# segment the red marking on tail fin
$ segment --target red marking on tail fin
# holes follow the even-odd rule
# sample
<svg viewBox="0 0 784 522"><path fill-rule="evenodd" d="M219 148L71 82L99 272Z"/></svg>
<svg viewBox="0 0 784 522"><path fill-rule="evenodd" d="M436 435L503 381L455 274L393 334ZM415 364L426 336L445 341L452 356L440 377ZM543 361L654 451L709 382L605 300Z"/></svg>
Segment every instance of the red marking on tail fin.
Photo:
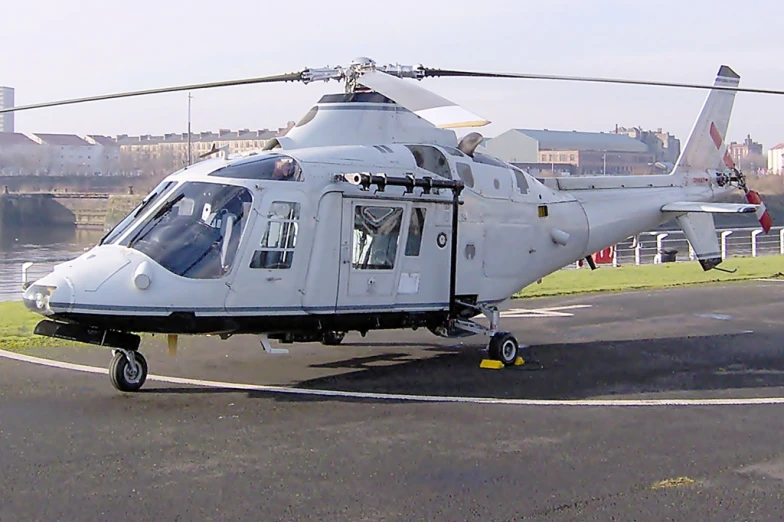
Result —
<svg viewBox="0 0 784 522"><path fill-rule="evenodd" d="M729 153L729 151L726 151L723 160L725 164L728 168L733 169L735 168L735 164L734 161Z"/></svg>
<svg viewBox="0 0 784 522"><path fill-rule="evenodd" d="M714 122L711 122L710 129L710 135L717 149L721 148L723 141L723 139L718 130Z"/></svg>

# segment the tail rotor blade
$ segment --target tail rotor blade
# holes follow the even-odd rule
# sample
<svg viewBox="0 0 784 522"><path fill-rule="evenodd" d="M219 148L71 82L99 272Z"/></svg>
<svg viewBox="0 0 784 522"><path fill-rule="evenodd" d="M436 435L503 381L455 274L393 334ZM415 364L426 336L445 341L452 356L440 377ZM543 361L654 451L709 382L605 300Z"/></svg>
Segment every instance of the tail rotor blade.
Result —
<svg viewBox="0 0 784 522"><path fill-rule="evenodd" d="M760 196L759 193L753 190L748 190L746 193L747 200L750 204L759 205L756 215L765 233L768 234L773 225L773 221Z"/></svg>
<svg viewBox="0 0 784 522"><path fill-rule="evenodd" d="M370 70L365 72L358 78L357 82L384 95L441 128L478 127L488 125L490 121L475 114L449 100L421 87L416 84L377 70Z"/></svg>
<svg viewBox="0 0 784 522"><path fill-rule="evenodd" d="M194 84L143 90L101 95L42 103L0 109L0 113L12 112L49 107L121 98L173 92L205 89L230 86L296 81L303 81L303 72L297 72L278 75L253 78Z"/></svg>

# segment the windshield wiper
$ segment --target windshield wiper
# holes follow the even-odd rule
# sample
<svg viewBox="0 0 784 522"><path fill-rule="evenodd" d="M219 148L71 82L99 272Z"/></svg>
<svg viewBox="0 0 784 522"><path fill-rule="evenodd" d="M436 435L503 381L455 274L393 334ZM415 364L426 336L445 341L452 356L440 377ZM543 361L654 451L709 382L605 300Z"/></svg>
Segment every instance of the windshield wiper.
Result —
<svg viewBox="0 0 784 522"><path fill-rule="evenodd" d="M184 193L182 193L177 196L163 205L152 217L148 223L148 225L155 222L162 217L172 209L174 205L180 201L184 197ZM128 243L127 247L132 248L135 243L143 238L142 232L146 233L154 227L150 226L145 232L146 227L142 227L132 239Z"/></svg>
<svg viewBox="0 0 784 522"><path fill-rule="evenodd" d="M146 209L149 204L156 198L158 194L157 193L153 193L150 197L144 200L139 208L134 214L134 219L138 217L144 209Z"/></svg>
<svg viewBox="0 0 784 522"><path fill-rule="evenodd" d="M126 229L129 226L137 219L144 209L146 209L153 200L157 197L158 193L155 192L143 200L139 206L139 208L134 212L131 221L126 225ZM121 221L101 238L98 244L103 245L106 239L115 231L122 221Z"/></svg>

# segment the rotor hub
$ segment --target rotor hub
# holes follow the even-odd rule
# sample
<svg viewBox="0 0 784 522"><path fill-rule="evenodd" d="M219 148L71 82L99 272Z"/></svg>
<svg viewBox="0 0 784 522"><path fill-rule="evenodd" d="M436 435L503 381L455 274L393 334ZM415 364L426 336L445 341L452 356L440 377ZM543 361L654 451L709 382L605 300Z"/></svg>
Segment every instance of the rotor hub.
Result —
<svg viewBox="0 0 784 522"><path fill-rule="evenodd" d="M401 78L410 78L420 80L425 76L424 66L420 64L414 66L397 64L390 64L378 66L373 59L366 57L359 57L352 60L347 67L337 66L330 68L307 68L301 72L301 81L305 83L335 80L345 82L345 92L350 93L365 89L358 84L359 78L366 72L377 70L384 73Z"/></svg>

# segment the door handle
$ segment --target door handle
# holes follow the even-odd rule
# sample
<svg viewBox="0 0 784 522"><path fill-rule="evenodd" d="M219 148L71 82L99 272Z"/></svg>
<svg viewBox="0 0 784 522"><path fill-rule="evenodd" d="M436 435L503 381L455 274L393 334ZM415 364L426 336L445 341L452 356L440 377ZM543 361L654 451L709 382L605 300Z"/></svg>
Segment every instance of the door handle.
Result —
<svg viewBox="0 0 784 522"><path fill-rule="evenodd" d="M346 264L350 262L350 254L349 245L345 243L341 245L341 258L342 264Z"/></svg>

